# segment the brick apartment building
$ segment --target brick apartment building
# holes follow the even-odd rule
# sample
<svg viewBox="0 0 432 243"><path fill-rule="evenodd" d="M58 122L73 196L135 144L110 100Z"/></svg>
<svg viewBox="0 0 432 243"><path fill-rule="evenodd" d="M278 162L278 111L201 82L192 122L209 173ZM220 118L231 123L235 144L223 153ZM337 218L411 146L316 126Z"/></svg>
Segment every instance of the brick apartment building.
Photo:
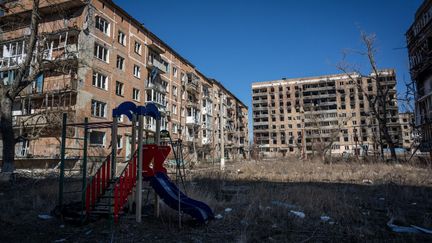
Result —
<svg viewBox="0 0 432 243"><path fill-rule="evenodd" d="M422 140L420 150L424 152L432 152L432 61L431 57L432 49L432 0L425 0L415 14L415 21L409 29L406 34L410 65L411 78L415 83L416 87L415 108L415 123L420 132Z"/></svg>
<svg viewBox="0 0 432 243"><path fill-rule="evenodd" d="M329 154L354 153L358 154L379 152L380 139L384 142L383 138L381 137L377 120L370 115L370 105L363 92L359 90L360 84L364 92L372 94L377 92L377 80L355 74L351 75L359 84L354 83L346 74L337 74L314 77L274 80L275 81L257 82L252 84L252 97L253 125L254 143L258 145L263 154L274 156L280 156L318 153L324 151ZM396 143L396 147L402 147L403 140L399 118L398 105L396 99L396 75L394 69L380 70L379 76L380 84L388 87L390 101L388 105L388 121L389 133Z"/></svg>
<svg viewBox="0 0 432 243"><path fill-rule="evenodd" d="M174 139L182 138L187 152L201 160L220 157L220 118L224 123L225 155L228 159L245 157L248 149L248 108L218 81L205 76L192 64L116 4L109 0L40 0L41 23L38 31L46 36L46 47L44 51L44 60L63 60L65 72L46 72L39 76L35 83L23 91L14 106L13 113L16 132L22 134L32 134L38 131L38 139L21 141L16 148L16 156L54 157L59 154L59 141L62 113L67 111L70 122L82 122L86 116L92 122L112 120L111 110L124 101L133 101L138 105L144 105L147 101L157 104L164 115L162 122L162 129L168 129ZM25 50L30 21L29 16L32 1L3 1L6 11L1 11L0 24L2 33L0 39L0 77L2 82L7 82L13 78L14 71L26 55ZM110 131L93 129L90 133L90 146L108 150L110 138ZM118 145L121 151L120 156L126 156L130 151L128 140L131 135L127 131L119 130ZM145 121L146 130L150 133L155 132L155 122L152 118ZM127 119L122 118L120 122L128 123ZM150 75L157 75L155 79L150 79Z"/></svg>

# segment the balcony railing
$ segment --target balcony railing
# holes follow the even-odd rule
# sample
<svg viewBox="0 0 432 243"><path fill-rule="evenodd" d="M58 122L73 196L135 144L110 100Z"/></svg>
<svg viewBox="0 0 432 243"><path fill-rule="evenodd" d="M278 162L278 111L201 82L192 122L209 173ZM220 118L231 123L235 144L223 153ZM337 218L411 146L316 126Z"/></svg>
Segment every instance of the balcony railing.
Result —
<svg viewBox="0 0 432 243"><path fill-rule="evenodd" d="M204 107L202 110L202 114L203 114L206 115L204 114L212 115L212 111L211 107Z"/></svg>
<svg viewBox="0 0 432 243"><path fill-rule="evenodd" d="M186 106L188 107L192 107L198 109L199 109L199 106L198 101L193 102L195 101L187 101Z"/></svg>
<svg viewBox="0 0 432 243"><path fill-rule="evenodd" d="M146 82L146 88L148 89L152 89L165 94L167 91L166 87L160 83L158 82L154 82L156 83L150 82L148 79Z"/></svg>
<svg viewBox="0 0 432 243"><path fill-rule="evenodd" d="M166 73L168 72L168 68L165 64L160 61L156 59L149 59L147 63L148 66L151 70L154 67L158 68L161 72Z"/></svg>
<svg viewBox="0 0 432 243"><path fill-rule="evenodd" d="M206 138L202 138L202 144L205 145L212 143L211 142L209 138L205 137Z"/></svg>
<svg viewBox="0 0 432 243"><path fill-rule="evenodd" d="M148 101L144 102L147 104L148 103L152 103L156 105L161 113L165 114L167 111L166 102L160 103L162 102L154 101Z"/></svg>
<svg viewBox="0 0 432 243"><path fill-rule="evenodd" d="M195 139L193 136L187 135L186 136L186 141L189 142L193 142Z"/></svg>
<svg viewBox="0 0 432 243"><path fill-rule="evenodd" d="M186 119L186 124L189 125L199 125L199 119L197 117L191 116L187 116Z"/></svg>
<svg viewBox="0 0 432 243"><path fill-rule="evenodd" d="M16 67L24 62L26 56L25 54L23 55L19 55L10 57L6 57L0 58L0 68L11 68Z"/></svg>

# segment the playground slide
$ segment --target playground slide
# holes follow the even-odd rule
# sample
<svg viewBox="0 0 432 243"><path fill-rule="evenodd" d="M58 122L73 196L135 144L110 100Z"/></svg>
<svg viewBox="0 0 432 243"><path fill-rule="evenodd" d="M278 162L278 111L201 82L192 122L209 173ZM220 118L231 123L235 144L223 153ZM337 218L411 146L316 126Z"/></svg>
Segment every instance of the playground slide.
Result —
<svg viewBox="0 0 432 243"><path fill-rule="evenodd" d="M188 197L177 188L175 184L170 181L166 174L158 172L151 180L150 183L156 192L168 206L177 211L179 207L179 192L180 194L180 205L181 211L188 214L199 221L201 223L205 223L209 220L214 218L213 213L209 206L202 202L192 199Z"/></svg>

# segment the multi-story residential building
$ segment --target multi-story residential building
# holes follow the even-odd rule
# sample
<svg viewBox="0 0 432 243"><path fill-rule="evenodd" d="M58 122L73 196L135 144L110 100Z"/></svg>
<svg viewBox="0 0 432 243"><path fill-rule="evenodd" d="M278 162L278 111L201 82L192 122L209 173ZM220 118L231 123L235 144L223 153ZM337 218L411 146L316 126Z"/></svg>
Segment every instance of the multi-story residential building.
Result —
<svg viewBox="0 0 432 243"><path fill-rule="evenodd" d="M416 86L415 109L415 123L420 132L422 140L420 143L420 150L425 152L428 151L432 152L432 61L431 57L432 49L432 0L425 0L415 14L415 21L409 29L406 34L409 55L411 76Z"/></svg>
<svg viewBox="0 0 432 243"><path fill-rule="evenodd" d="M408 151L412 151L414 144L414 132L413 128L414 122L414 114L409 112L405 112L403 113L399 113L399 122L401 126L402 142L402 147Z"/></svg>
<svg viewBox="0 0 432 243"><path fill-rule="evenodd" d="M16 131L22 134L29 134L37 128L40 133L37 140L25 140L18 145L17 155L54 156L59 153L59 141L62 113L67 111L70 122L81 123L87 116L91 122L112 121L111 110L124 101L134 101L138 106L150 102L155 103L164 115L160 128L168 129L174 139L181 138L186 146L189 158L196 159L216 158L220 156L220 134L219 121L221 117L229 122L231 130L225 129L226 146L232 146L226 155L230 158L246 156L248 143L247 116L248 108L219 82L204 75L192 64L112 1L108 0L41 0L40 5L41 22L39 26L40 33L47 37L44 60L62 60L64 65L63 73L48 71L39 76L34 84L23 91L14 106L13 112ZM0 40L0 76L3 82L9 81L17 67L26 55L25 48L30 20L28 13L32 1L6 1L3 7L7 9L0 18L1 33ZM107 149L109 146L110 130L91 129L89 145ZM130 151L129 141L131 134L120 128L118 143L120 151L119 156L127 156ZM150 133L155 132L156 122L148 117L145 121L146 130ZM120 122L128 123L127 119L120 119ZM219 113L222 104L224 113Z"/></svg>
<svg viewBox="0 0 432 243"><path fill-rule="evenodd" d="M370 104L364 92L371 94L376 94L378 86L376 80L380 80L381 86L385 85L389 89L388 121L389 132L397 146L401 146L402 141L396 97L396 76L394 70L381 70L378 79L352 74L350 79L348 75L342 74L303 78L285 79L252 83L252 89L253 133L255 142L265 154L283 156L291 154L332 153L362 153L378 151L382 140L377 120L371 114Z"/></svg>

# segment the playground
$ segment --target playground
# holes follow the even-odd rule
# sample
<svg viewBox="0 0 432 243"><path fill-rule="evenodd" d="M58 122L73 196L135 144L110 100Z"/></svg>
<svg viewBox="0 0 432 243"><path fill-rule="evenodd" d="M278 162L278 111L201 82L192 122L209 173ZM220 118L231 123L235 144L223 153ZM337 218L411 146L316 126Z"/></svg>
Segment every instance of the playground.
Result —
<svg viewBox="0 0 432 243"><path fill-rule="evenodd" d="M113 122L89 123L86 118L82 123L69 123L66 114L63 119L61 159L59 167L50 171L33 171L18 170L13 182L0 182L0 237L3 242L136 242L148 240L159 242L278 242L394 240L399 241L431 241L431 235L420 230L408 233L394 231L394 227L408 227L412 225L426 229L432 228L432 182L430 165L416 163L406 164L366 163L359 161L349 161L327 164L317 161L304 162L294 158L252 161L234 161L227 163L225 170L221 171L219 165L201 163L194 167L185 166L181 150L181 141L173 141L168 132L160 130L160 115L156 107L148 104L144 107L138 107L127 101L113 110ZM110 153L97 161L87 153L87 136L90 129L108 129L111 133ZM118 129L130 129L132 134L132 152L124 161L117 158L116 139ZM145 116L156 120L156 132L150 135L142 130ZM126 116L134 125L119 123L117 117ZM168 154L173 158L174 164L168 166ZM69 164L71 156L77 161L73 166Z"/></svg>
<svg viewBox="0 0 432 243"><path fill-rule="evenodd" d="M386 225L393 216L399 225L415 225L426 228L432 228L431 204L432 192L431 169L420 165L358 164L343 163L330 165L319 162L304 163L294 160L285 161L241 161L228 164L225 172L220 172L219 168L202 164L201 168L187 169L185 185L188 196L206 203L214 211L215 219L203 225L187 214L182 215L182 224L180 229L177 211L161 202L159 218L154 215L153 199L144 196L142 222L137 223L134 212L121 215L117 223L106 217L80 225L68 223L58 218L43 219L39 217L48 214L56 206L58 194L58 174L35 174L36 178L19 171L15 183L1 184L3 194L0 195L0 234L3 242L102 242L137 242L147 240L158 242L236 242L240 241L247 242L266 241L270 242L333 241L362 241L383 240L423 242L432 240L430 235L418 233L395 233Z"/></svg>

